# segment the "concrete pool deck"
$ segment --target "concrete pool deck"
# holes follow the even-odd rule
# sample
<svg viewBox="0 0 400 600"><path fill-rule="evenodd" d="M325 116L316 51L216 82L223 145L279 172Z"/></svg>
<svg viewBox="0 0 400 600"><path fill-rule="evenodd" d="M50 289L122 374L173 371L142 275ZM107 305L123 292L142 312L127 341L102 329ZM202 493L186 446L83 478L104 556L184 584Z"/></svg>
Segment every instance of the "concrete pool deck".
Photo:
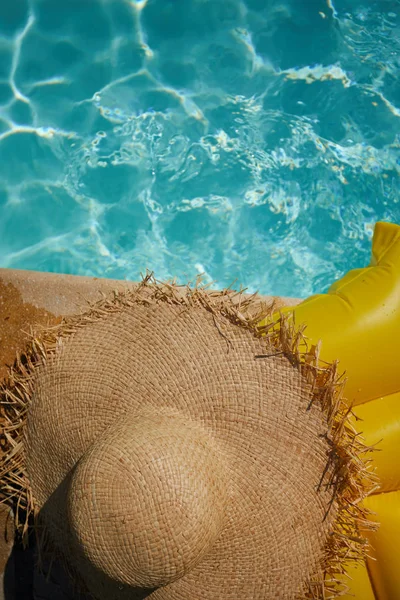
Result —
<svg viewBox="0 0 400 600"><path fill-rule="evenodd" d="M0 383L6 375L8 366L12 365L17 352L22 351L29 338L31 328L38 326L56 325L65 316L84 312L90 304L100 300L116 291L134 289L136 284L133 282L9 269L0 269ZM13 533L12 518L4 505L0 505L0 600L32 600L38 598L49 600L71 600L72 597L62 582L65 576L55 568L53 577L47 582L42 574L36 573L33 564L33 553L13 545ZM259 297L264 301L275 301L277 308L297 304L300 300L289 298L278 298L270 296Z"/></svg>

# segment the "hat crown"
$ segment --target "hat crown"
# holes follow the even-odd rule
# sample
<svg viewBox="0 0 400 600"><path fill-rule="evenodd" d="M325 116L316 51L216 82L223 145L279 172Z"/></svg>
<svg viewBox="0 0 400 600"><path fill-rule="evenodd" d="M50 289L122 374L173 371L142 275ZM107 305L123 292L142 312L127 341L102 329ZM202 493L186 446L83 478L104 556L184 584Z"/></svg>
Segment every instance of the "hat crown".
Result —
<svg viewBox="0 0 400 600"><path fill-rule="evenodd" d="M175 411L165 409L158 412L147 410L138 414L128 414L110 429L82 458L74 472L69 490L68 509L69 521L79 548L94 566L115 581L138 588L155 588L175 581L193 568L212 547L223 527L225 508L229 500L227 487L226 466L214 439L203 427Z"/></svg>

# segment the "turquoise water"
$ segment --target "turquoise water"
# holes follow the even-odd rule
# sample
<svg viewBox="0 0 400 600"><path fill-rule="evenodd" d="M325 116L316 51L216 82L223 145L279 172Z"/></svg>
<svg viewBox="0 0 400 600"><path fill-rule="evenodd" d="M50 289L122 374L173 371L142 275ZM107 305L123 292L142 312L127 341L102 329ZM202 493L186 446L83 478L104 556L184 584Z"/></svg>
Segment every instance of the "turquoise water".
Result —
<svg viewBox="0 0 400 600"><path fill-rule="evenodd" d="M13 0L0 2L0 266L134 279L148 267L160 278L175 276L184 283L200 274L220 288L236 279L253 290L301 297L323 289L348 269L368 263L373 225L376 220L400 221L400 4L399 0L68 0Z"/></svg>

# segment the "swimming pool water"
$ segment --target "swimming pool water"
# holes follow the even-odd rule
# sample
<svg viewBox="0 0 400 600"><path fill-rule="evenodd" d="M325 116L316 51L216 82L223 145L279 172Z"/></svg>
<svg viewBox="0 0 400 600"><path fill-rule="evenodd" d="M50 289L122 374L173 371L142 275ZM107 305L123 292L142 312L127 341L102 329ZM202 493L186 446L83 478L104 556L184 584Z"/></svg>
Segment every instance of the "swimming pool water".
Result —
<svg viewBox="0 0 400 600"><path fill-rule="evenodd" d="M323 290L348 269L368 263L373 224L377 220L400 222L399 192L400 152L400 0L97 0L14 0L0 3L0 266L133 279L148 267L160 278L176 277L183 283L201 273L218 288L237 280L253 291L300 296Z"/></svg>

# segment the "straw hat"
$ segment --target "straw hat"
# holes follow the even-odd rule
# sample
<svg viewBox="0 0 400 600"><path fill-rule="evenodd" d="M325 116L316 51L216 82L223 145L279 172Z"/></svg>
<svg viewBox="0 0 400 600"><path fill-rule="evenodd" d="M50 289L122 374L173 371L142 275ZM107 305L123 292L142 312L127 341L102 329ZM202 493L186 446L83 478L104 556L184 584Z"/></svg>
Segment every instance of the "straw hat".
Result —
<svg viewBox="0 0 400 600"><path fill-rule="evenodd" d="M259 331L257 324L268 311L254 300L230 292L214 293L197 288L181 292L172 285L155 284L147 279L134 291L98 303L87 314L68 319L58 328L45 331L18 360L3 391L4 415L8 452L2 470L3 492L19 494L19 502L38 516L38 527L48 535L50 546L66 561L80 585L100 600L131 600L141 598L156 600L253 600L322 597L324 587L331 588L333 573L341 571L344 558L356 559L365 551L355 523L366 517L358 503L365 492L365 468L360 456L364 449L347 423L334 366L318 367L315 351L302 351L302 335L282 320Z"/></svg>

